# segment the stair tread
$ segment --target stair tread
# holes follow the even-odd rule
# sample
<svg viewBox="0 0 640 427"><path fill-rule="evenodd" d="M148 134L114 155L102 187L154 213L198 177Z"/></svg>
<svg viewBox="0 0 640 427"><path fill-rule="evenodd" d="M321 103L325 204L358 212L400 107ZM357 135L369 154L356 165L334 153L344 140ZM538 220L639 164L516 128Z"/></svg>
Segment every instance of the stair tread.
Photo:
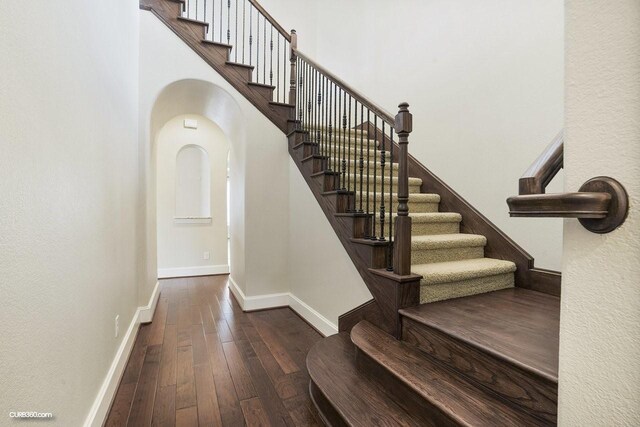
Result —
<svg viewBox="0 0 640 427"><path fill-rule="evenodd" d="M520 426L533 425L540 425L540 421L531 417L507 404L498 398L483 391L461 377L429 359L420 351L414 347L392 337L366 321L361 321L351 331L352 341L356 346L407 386L460 425Z"/></svg>
<svg viewBox="0 0 640 427"><path fill-rule="evenodd" d="M312 380L343 419L347 421L347 425L367 426L380 425L419 426L425 424L416 417L408 413L388 396L382 388L372 379L358 371L354 361L355 350L348 333L340 333L326 338L317 343L309 352L307 358L307 367Z"/></svg>
<svg viewBox="0 0 640 427"><path fill-rule="evenodd" d="M486 236L471 234L459 234L420 235L412 235L412 249L422 250L423 249L432 249L455 248L470 247L485 246L487 242Z"/></svg>
<svg viewBox="0 0 640 427"><path fill-rule="evenodd" d="M560 299L554 296L521 288L511 288L493 292L427 304L399 310L402 315L422 324L435 329L530 372L556 383L558 376L558 356Z"/></svg>
<svg viewBox="0 0 640 427"><path fill-rule="evenodd" d="M417 264L411 266L412 272L423 276L421 283L427 285L431 284L452 282L490 276L507 273L515 272L516 268L514 262L489 258L472 259L426 264Z"/></svg>

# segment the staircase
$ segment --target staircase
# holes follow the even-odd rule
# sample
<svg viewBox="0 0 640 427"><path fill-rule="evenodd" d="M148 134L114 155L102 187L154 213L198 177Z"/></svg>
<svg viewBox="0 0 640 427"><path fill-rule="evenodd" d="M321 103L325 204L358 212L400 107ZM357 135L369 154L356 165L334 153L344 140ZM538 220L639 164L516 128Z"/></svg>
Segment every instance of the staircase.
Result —
<svg viewBox="0 0 640 427"><path fill-rule="evenodd" d="M322 340L308 354L307 363L311 378L310 393L327 425L472 425L505 426L552 425L556 423L559 304L559 276L534 267L532 258L429 170L407 153L413 124L407 104L402 104L394 117L298 50L296 32L287 33L255 0L203 0L187 2L176 0L140 0L140 7L153 13L287 135L289 152L374 298L339 318L340 333Z"/></svg>

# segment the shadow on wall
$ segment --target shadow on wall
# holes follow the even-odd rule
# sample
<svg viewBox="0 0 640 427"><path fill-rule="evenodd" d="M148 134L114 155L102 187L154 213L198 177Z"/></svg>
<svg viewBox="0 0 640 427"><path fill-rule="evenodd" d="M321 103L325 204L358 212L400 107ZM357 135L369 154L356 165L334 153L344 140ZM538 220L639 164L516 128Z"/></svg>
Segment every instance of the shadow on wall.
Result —
<svg viewBox="0 0 640 427"><path fill-rule="evenodd" d="M147 259L157 259L158 254L157 239L157 190L158 138L163 127L171 120L182 115L199 115L211 121L221 129L229 144L229 209L230 213L229 224L229 257L232 276L237 283L244 283L245 226L244 222L246 154L246 135L245 130L246 120L238 104L228 92L214 84L203 80L186 79L173 82L162 89L154 102L150 119L150 139L151 143L149 183L147 190L147 208L146 213L148 226L146 231L148 242L155 242L147 248Z"/></svg>

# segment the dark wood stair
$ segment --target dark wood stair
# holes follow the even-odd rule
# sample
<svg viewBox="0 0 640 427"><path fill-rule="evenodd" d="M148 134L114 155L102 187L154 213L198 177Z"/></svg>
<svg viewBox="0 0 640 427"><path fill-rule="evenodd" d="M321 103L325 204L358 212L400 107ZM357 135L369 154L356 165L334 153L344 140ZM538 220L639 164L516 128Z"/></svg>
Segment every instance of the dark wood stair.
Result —
<svg viewBox="0 0 640 427"><path fill-rule="evenodd" d="M364 427L377 426L426 426L431 425L428 420L409 413L386 393L383 387L372 378L362 374L357 368L355 362L355 350L348 333L340 333L324 339L311 349L307 357L307 365L311 376L310 391L311 397L328 426L360 426Z"/></svg>
<svg viewBox="0 0 640 427"><path fill-rule="evenodd" d="M558 356L559 332L559 297L519 288L513 288L494 292L402 309L402 339L478 384L536 416L554 423L557 415Z"/></svg>
<svg viewBox="0 0 640 427"><path fill-rule="evenodd" d="M366 372L373 377L411 414L422 414L432 421L434 425L511 426L542 425L541 421L520 410L501 399L495 394L483 389L454 371L445 368L437 361L429 357L412 345L399 341L364 320L354 327L351 332L351 338L356 348L356 364L362 372Z"/></svg>

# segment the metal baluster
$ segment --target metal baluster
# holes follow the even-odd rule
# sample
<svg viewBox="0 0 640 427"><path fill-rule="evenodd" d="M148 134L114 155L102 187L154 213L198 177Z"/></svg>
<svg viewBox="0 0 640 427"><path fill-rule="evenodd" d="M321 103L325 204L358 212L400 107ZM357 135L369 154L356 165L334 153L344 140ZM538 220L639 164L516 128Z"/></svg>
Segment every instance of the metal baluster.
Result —
<svg viewBox="0 0 640 427"><path fill-rule="evenodd" d="M388 238L390 242L393 241L393 205L394 207L392 196L393 192L391 189L389 199L389 213L388 211L389 223ZM391 185L390 183L390 188L393 189L393 138L394 130L390 125L390 144L389 153L391 162L390 167L389 174ZM388 254L387 271L393 271L393 251L389 249ZM397 185L399 186L399 182Z"/></svg>
<svg viewBox="0 0 640 427"><path fill-rule="evenodd" d="M195 0L195 19L198 20L198 0Z"/></svg>
<svg viewBox="0 0 640 427"><path fill-rule="evenodd" d="M252 21L253 21L252 17L253 13L253 6L250 2L249 7L250 5L249 23L250 21L249 38L249 65L252 65L252 55L253 35L253 26Z"/></svg>
<svg viewBox="0 0 640 427"><path fill-rule="evenodd" d="M338 187L340 184L340 115L337 108L340 103L338 101L338 95L340 91L337 84L333 88L333 123L335 123L336 135L336 143L335 150L333 150L333 171L338 174ZM335 174L333 180L335 181Z"/></svg>
<svg viewBox="0 0 640 427"><path fill-rule="evenodd" d="M270 79L270 85L273 86L273 50L274 46L273 41L273 27L271 24L270 29L270 71L269 75Z"/></svg>
<svg viewBox="0 0 640 427"><path fill-rule="evenodd" d="M220 21L219 25L220 29L219 35L220 34L219 42L222 43L223 41L223 0L220 0Z"/></svg>
<svg viewBox="0 0 640 427"><path fill-rule="evenodd" d="M246 7L247 1L243 0L242 21L242 63L245 63L245 53L246 47L245 43L246 35Z"/></svg>
<svg viewBox="0 0 640 427"><path fill-rule="evenodd" d="M230 28L230 16L231 4L231 0L227 0L227 44L230 44L230 39L231 35Z"/></svg>
<svg viewBox="0 0 640 427"><path fill-rule="evenodd" d="M238 11L238 0L235 0L235 41L234 46L235 58L235 62L238 62Z"/></svg>
<svg viewBox="0 0 640 427"><path fill-rule="evenodd" d="M280 54L280 41L281 37L279 32L278 31L277 38L277 72L276 79L277 85L280 86L280 60L279 62ZM276 90L277 98L277 102L279 102L280 98L280 88L278 87ZM286 97L284 97L282 102L286 102Z"/></svg>
<svg viewBox="0 0 640 427"><path fill-rule="evenodd" d="M371 240L377 240L376 225L376 219L375 217L377 213L377 172L378 146L378 134L377 121L378 117L377 114L374 114L374 143L375 149L373 169L374 176L373 181L373 191L372 222L372 227Z"/></svg>
<svg viewBox="0 0 640 427"><path fill-rule="evenodd" d="M380 156L381 154L381 192L380 215L380 236L379 241L386 241L384 230L385 214L385 180L384 182L385 174L385 165L386 159L384 142L385 134L385 128L386 122L382 120L382 146Z"/></svg>
<svg viewBox="0 0 640 427"><path fill-rule="evenodd" d="M347 173L346 177L347 181L347 191L351 191L351 151L350 137L351 125L351 110L352 98L349 94L348 115L348 123L346 141L349 146L349 150L347 158Z"/></svg>
<svg viewBox="0 0 640 427"><path fill-rule="evenodd" d="M347 144L344 143L344 132L347 125L347 117L345 116L345 112L347 109L347 94L345 91L341 91L340 96L340 117L342 120L342 131L340 134L340 142L342 145L342 188L345 192L347 189Z"/></svg>
<svg viewBox="0 0 640 427"><path fill-rule="evenodd" d="M207 7L207 0L204 0L203 5L203 17L204 15L203 21L207 22L207 17L206 13ZM209 27L207 26L206 28L205 39L207 39L208 31L209 33Z"/></svg>
<svg viewBox="0 0 640 427"><path fill-rule="evenodd" d="M257 29L256 34L257 32L256 49L256 67L255 72L256 80L259 84L259 76L260 60L259 62L260 57L259 53L260 39L260 17L261 15L258 10L257 15Z"/></svg>
<svg viewBox="0 0 640 427"><path fill-rule="evenodd" d="M266 31L267 21L266 17L263 16L263 84L266 84L266 37Z"/></svg>
<svg viewBox="0 0 640 427"><path fill-rule="evenodd" d="M361 124L360 133L360 157L359 161L360 181L360 207L359 211L363 213L363 184L364 186L363 177L364 164L363 151L363 135L362 126ZM364 123L364 107L361 103L361 108L360 121ZM368 184L368 178L367 181Z"/></svg>
<svg viewBox="0 0 640 427"><path fill-rule="evenodd" d="M369 197L370 189L370 138L368 133L367 136L367 164L366 168L367 168L366 174L367 178L366 193L366 212L368 216L370 213L370 195ZM369 131L370 121L370 111L371 110L367 109L367 131ZM367 238L369 237L369 227L365 228L365 233L364 237Z"/></svg>
<svg viewBox="0 0 640 427"><path fill-rule="evenodd" d="M319 155L321 152L320 125L320 82L319 78L320 78L318 71L314 68L315 77L314 79L315 89L314 94L315 98L313 99L314 107L314 128L316 145L316 149Z"/></svg>
<svg viewBox="0 0 640 427"><path fill-rule="evenodd" d="M333 138L332 132L333 128L333 117L332 104L333 100L332 95L332 82L328 80L327 85L328 89L328 93L326 99L328 102L327 108L328 138L328 154L327 165L326 169L329 171L332 171L331 163L332 159L333 147L332 148Z"/></svg>

